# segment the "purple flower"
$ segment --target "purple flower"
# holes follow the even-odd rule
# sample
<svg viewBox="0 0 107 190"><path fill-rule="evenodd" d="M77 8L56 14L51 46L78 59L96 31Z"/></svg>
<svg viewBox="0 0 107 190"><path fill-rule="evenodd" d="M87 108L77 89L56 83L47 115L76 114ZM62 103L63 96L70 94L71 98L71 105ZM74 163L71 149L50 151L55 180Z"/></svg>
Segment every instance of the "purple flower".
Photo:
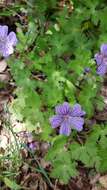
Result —
<svg viewBox="0 0 107 190"><path fill-rule="evenodd" d="M84 71L85 73L89 73L90 72L90 68L89 67L85 67Z"/></svg>
<svg viewBox="0 0 107 190"><path fill-rule="evenodd" d="M0 25L0 53L3 57L7 57L13 53L14 52L14 48L12 47L16 46L18 39L17 41L16 34L14 32L10 32L8 35L8 26L5 25L3 26Z"/></svg>
<svg viewBox="0 0 107 190"><path fill-rule="evenodd" d="M100 49L100 53L95 54L95 58L97 65L97 73L102 76L107 72L107 44L102 44Z"/></svg>
<svg viewBox="0 0 107 190"><path fill-rule="evenodd" d="M36 150L36 145L37 147L36 142L32 142L28 144L28 148L32 150L32 151Z"/></svg>
<svg viewBox="0 0 107 190"><path fill-rule="evenodd" d="M50 122L52 126L52 128L55 128L60 127L60 129L59 133L65 135L69 136L71 132L71 128L74 129L78 130L76 131L81 131L83 128L84 120L85 119L81 117L85 115L85 114L84 110L83 112L80 105L78 104L76 104L72 107L70 107L69 103L65 102L61 105L56 106L55 110L56 114L57 115L54 115L51 119L50 117Z"/></svg>

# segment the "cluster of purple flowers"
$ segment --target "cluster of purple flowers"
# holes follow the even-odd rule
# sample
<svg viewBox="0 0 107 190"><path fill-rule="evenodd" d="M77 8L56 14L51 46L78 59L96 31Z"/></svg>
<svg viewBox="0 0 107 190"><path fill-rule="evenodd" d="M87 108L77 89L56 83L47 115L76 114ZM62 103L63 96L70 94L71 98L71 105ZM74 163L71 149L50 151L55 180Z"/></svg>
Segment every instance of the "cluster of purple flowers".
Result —
<svg viewBox="0 0 107 190"><path fill-rule="evenodd" d="M55 111L55 113L57 114L50 118L50 121L52 128L56 128L59 127L59 133L65 135L69 136L71 132L71 129L76 129L77 131L81 131L83 128L84 123L84 119L83 117L85 114L86 113L82 110L80 105L78 104L76 104L72 107L70 107L69 103L65 102L61 105L56 106ZM97 74L98 74L102 76L107 73L107 44L102 44L100 50L100 52L95 54L95 57L94 57L97 64ZM85 70L86 74L88 72L90 72L90 68L87 68L86 66Z"/></svg>
<svg viewBox="0 0 107 190"><path fill-rule="evenodd" d="M0 25L0 53L3 57L7 57L13 53L14 51L14 46L16 46L18 39L17 41L16 34L14 32L10 32L8 35L8 26L5 25L3 26Z"/></svg>
<svg viewBox="0 0 107 190"><path fill-rule="evenodd" d="M55 111L55 113L57 114L50 118L50 121L52 128L56 128L59 127L59 133L65 135L69 136L71 132L71 129L76 129L77 131L81 131L83 128L84 123L84 119L83 117L85 114L86 113L82 110L80 105L79 104L75 104L72 108L67 102L64 102L63 104L56 106ZM0 55L1 55L6 58L14 52L14 46L16 46L17 42L18 41L15 33L14 32L10 32L8 35L8 26L5 25L3 26L0 25ZM100 50L100 52L95 54L95 57L94 57L97 64L97 73L102 76L107 72L107 44L102 44ZM36 145L35 142L30 142L28 145L30 149L35 149ZM85 67L85 73L86 73L90 72L90 68Z"/></svg>
<svg viewBox="0 0 107 190"><path fill-rule="evenodd" d="M65 135L69 136L71 132L71 129L76 129L77 131L81 131L83 128L84 120L83 116L85 115L85 112L82 110L80 105L79 104L75 104L72 108L69 104L70 103L65 102L61 105L56 106L55 110L56 114L55 116L54 114L54 116L50 118L50 122L53 129L54 128L60 127L59 133Z"/></svg>

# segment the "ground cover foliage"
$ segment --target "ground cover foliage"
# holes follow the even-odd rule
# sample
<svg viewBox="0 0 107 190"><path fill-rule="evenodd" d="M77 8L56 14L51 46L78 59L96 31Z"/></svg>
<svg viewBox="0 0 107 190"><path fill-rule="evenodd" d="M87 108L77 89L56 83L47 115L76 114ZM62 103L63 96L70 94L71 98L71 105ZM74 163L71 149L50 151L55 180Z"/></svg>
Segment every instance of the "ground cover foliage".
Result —
<svg viewBox="0 0 107 190"><path fill-rule="evenodd" d="M5 154L0 156L1 168L1 181L5 183L10 189L24 189L24 186L22 187L15 182L19 169L23 162L23 159L20 150L26 149L26 145L18 140L16 136L18 129L15 132L12 126L12 118L15 118L33 137L33 144L35 141L46 142L48 145L48 149L43 156L44 161L49 162L49 169L47 172L39 167L38 172L40 171L50 183L50 179L57 179L67 185L71 177L79 176L78 166L83 165L88 169L93 169L97 172L103 173L107 171L107 126L106 119L102 122L97 121L95 116L97 112L102 111L105 105L103 96L101 94L101 90L105 77L98 73L98 65L94 55L99 52L102 45L107 43L107 2L104 0L84 0L80 1L74 0L64 0L60 1L54 0L27 0L20 1L12 2L3 8L0 14L0 18L2 25L8 25L10 31L15 31L18 41L14 53L7 58L6 58L11 76L11 80L14 85L13 98L4 109L6 116L3 126L14 136L15 142L14 140L15 147L11 144L8 148L12 150ZM52 128L50 120L55 113L55 107L60 104L61 106L64 102L68 102L71 107L78 103L85 112L84 119L84 126L80 132L74 128L69 135L64 134L59 134L59 130L56 128ZM36 145L32 144L28 150L31 157L36 160L38 153ZM12 166L9 166L10 174L3 165L8 159ZM8 22L9 17L14 20L11 26Z"/></svg>

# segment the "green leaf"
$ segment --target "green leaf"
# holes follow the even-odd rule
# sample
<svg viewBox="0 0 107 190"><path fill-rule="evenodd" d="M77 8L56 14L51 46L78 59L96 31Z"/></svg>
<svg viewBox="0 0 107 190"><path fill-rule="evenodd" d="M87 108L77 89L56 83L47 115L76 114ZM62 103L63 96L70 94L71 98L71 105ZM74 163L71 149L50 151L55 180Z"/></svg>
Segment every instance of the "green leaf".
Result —
<svg viewBox="0 0 107 190"><path fill-rule="evenodd" d="M106 172L107 170L107 153L106 149L102 148L99 147L99 155L101 159L100 163L97 168L98 171L104 173L102 172Z"/></svg>
<svg viewBox="0 0 107 190"><path fill-rule="evenodd" d="M95 78L92 79L91 77L87 82L85 82L82 88L82 90L81 90L78 98L80 103L83 107L86 112L88 117L91 117L93 115L94 111L94 100L96 97L98 89L98 87L96 83Z"/></svg>
<svg viewBox="0 0 107 190"><path fill-rule="evenodd" d="M56 157L57 153L58 155L60 151L61 153L64 149L64 145L66 144L67 140L66 136L58 135L60 136L56 136L53 140L53 143L51 148L49 150L46 156L46 159L48 160L52 160Z"/></svg>
<svg viewBox="0 0 107 190"><path fill-rule="evenodd" d="M4 183L5 183L7 187L11 188L11 190L18 190L22 189L22 187L18 185L15 181L10 180L9 178L5 177L4 179Z"/></svg>
<svg viewBox="0 0 107 190"><path fill-rule="evenodd" d="M87 143L86 141L85 145L79 145L78 143L74 143L70 145L71 155L72 159L79 161L77 160L79 160L83 163L84 163L86 167L94 167L94 166L98 160L99 161L100 161L100 157L98 157L98 149L96 145L91 142L90 144L89 142Z"/></svg>
<svg viewBox="0 0 107 190"><path fill-rule="evenodd" d="M70 154L67 152L63 152L59 155L58 155L54 163L53 164L53 169L51 174L51 178L52 177L59 179L61 181L63 181L63 183L67 184L70 178L76 176L77 176L78 173L76 169L76 164L75 162L71 160Z"/></svg>
<svg viewBox="0 0 107 190"><path fill-rule="evenodd" d="M65 136L61 136L61 135L57 137L54 140L53 145L48 152L46 156L46 159L52 162L52 164L53 168L51 173L51 177L57 178L62 181L66 184L67 184L71 176L72 177L73 177L77 175L76 164L71 158L71 155L70 154L66 149L64 145L65 145L67 138Z"/></svg>

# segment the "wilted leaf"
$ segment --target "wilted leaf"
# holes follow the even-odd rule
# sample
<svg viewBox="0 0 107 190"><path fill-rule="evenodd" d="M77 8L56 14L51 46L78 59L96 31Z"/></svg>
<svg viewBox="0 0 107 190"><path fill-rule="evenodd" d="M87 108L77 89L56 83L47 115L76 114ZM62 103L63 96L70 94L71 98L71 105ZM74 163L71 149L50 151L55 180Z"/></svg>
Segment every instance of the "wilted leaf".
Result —
<svg viewBox="0 0 107 190"><path fill-rule="evenodd" d="M0 73L1 73L6 69L7 65L7 64L5 60L1 60L3 61L0 61Z"/></svg>

